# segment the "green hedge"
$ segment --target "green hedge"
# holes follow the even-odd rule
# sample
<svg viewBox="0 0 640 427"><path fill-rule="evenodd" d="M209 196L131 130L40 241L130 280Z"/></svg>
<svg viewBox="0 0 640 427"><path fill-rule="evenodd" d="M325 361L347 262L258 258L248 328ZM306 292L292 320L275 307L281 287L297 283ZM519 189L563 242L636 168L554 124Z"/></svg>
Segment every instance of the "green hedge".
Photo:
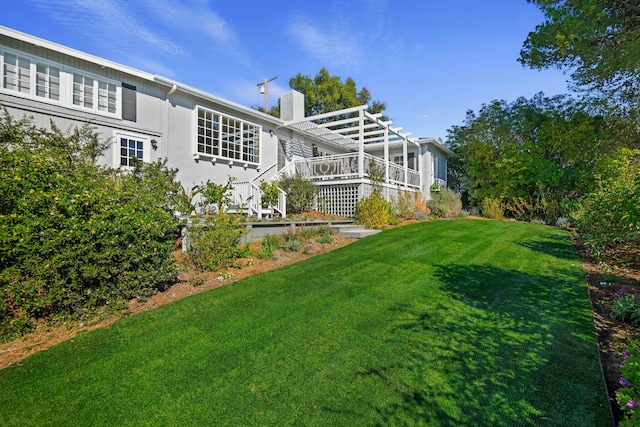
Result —
<svg viewBox="0 0 640 427"><path fill-rule="evenodd" d="M5 110L0 120L0 338L7 339L27 330L35 319L64 315L78 315L107 304L116 305L127 299L148 297L174 280L177 274L171 257L177 230L177 221L171 213L179 185L174 181L176 171L168 169L164 163L138 164L131 171L123 172L96 166L95 161L110 142L101 142L88 126L65 133L54 127L50 130L37 129L29 119L14 121Z"/></svg>

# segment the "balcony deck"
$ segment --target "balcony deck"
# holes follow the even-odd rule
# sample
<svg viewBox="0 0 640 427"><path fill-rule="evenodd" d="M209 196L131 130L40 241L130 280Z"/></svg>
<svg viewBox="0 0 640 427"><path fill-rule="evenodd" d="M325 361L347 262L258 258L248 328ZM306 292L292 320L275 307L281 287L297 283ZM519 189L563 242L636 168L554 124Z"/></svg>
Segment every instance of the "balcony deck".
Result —
<svg viewBox="0 0 640 427"><path fill-rule="evenodd" d="M337 181L351 179L364 179L372 181L379 181L384 184L418 189L421 185L419 172L385 160L367 153L363 153L363 162L358 161L360 153L347 153L343 154L316 157L307 159L295 160L289 168L289 172L302 176L313 181Z"/></svg>

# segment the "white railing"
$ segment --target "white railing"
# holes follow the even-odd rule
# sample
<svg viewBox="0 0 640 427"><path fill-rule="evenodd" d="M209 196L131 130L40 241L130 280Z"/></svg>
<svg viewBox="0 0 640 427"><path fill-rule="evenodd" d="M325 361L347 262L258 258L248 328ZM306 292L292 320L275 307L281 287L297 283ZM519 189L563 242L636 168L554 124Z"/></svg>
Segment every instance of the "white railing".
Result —
<svg viewBox="0 0 640 427"><path fill-rule="evenodd" d="M443 179L438 178L434 178L434 183L437 187L442 188L446 188L447 184L447 181Z"/></svg>
<svg viewBox="0 0 640 427"><path fill-rule="evenodd" d="M405 183L405 168L399 164L389 163L389 182L395 184L401 184L401 185Z"/></svg>
<svg viewBox="0 0 640 427"><path fill-rule="evenodd" d="M295 161L295 173L306 178L313 179L323 179L354 178L358 177L358 154L347 153L346 154L318 157Z"/></svg>
<svg viewBox="0 0 640 427"><path fill-rule="evenodd" d="M287 173L293 173L308 179L318 181L361 178L373 178L373 175L377 175L384 180L384 174L387 163L389 167L389 176L385 183L396 185L408 185L414 187L420 187L420 173L391 162L385 162L385 160L364 152L364 170L362 175L359 170L358 153L344 154L325 156L293 161L287 168ZM278 176L283 176L283 171L279 171ZM376 168L376 173L371 169Z"/></svg>
<svg viewBox="0 0 640 427"><path fill-rule="evenodd" d="M286 194L280 189L277 206L272 207L273 211L262 206L262 193L260 189L254 182L248 181L236 181L231 183L231 200L230 205L234 206L237 211L243 213L247 213L248 215L262 217L266 215L278 214L284 218L286 215Z"/></svg>
<svg viewBox="0 0 640 427"><path fill-rule="evenodd" d="M410 169L408 169L408 185L412 186L419 187L421 182L421 178L420 173L414 170Z"/></svg>

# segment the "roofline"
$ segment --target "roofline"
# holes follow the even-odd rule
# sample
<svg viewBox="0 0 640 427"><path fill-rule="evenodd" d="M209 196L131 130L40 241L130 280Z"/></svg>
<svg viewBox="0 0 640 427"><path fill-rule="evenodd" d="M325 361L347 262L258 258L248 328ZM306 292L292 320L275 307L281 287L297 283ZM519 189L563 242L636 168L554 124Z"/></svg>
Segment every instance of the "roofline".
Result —
<svg viewBox="0 0 640 427"><path fill-rule="evenodd" d="M416 141L421 145L432 145L436 147L438 149L442 151L450 157L457 156L457 154L453 151L447 147L442 144L439 140L433 137L422 137L424 138L420 138Z"/></svg>
<svg viewBox="0 0 640 427"><path fill-rule="evenodd" d="M211 101L229 108L234 109L253 116L260 119L273 122L275 127L283 126L284 121L279 118L260 111L234 102L220 97L204 91L162 76L155 74L152 80L157 83L172 88L175 86L177 90L197 97L206 100Z"/></svg>
<svg viewBox="0 0 640 427"><path fill-rule="evenodd" d="M211 101L256 117L265 120L273 122L276 127L284 123L281 119L259 111L228 100L159 75L150 73L127 66L53 42L28 34L0 25L0 34L20 41L76 58L95 64L104 68L108 68L152 82L167 86L181 91L195 96L205 100Z"/></svg>
<svg viewBox="0 0 640 427"><path fill-rule="evenodd" d="M106 67L132 75L143 79L152 81L155 75L139 70L93 55L56 43L31 35L0 25L0 34L27 43L54 51L100 65Z"/></svg>

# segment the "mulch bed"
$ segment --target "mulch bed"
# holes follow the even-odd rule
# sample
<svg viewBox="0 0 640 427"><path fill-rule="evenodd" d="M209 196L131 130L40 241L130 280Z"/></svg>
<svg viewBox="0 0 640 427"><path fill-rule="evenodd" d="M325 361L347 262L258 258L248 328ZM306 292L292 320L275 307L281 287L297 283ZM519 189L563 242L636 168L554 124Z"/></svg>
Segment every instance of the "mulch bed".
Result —
<svg viewBox="0 0 640 427"><path fill-rule="evenodd" d="M619 367L622 361L621 351L629 346L630 342L640 337L640 326L615 319L611 314L611 305L616 295L621 293L630 294L640 297L640 253L636 250L627 250L605 251L597 258L582 244L577 237L573 236L574 244L579 251L581 256L593 312L596 333L605 382L616 426L621 419L622 414L615 398L615 392L620 386L618 382L620 375Z"/></svg>

